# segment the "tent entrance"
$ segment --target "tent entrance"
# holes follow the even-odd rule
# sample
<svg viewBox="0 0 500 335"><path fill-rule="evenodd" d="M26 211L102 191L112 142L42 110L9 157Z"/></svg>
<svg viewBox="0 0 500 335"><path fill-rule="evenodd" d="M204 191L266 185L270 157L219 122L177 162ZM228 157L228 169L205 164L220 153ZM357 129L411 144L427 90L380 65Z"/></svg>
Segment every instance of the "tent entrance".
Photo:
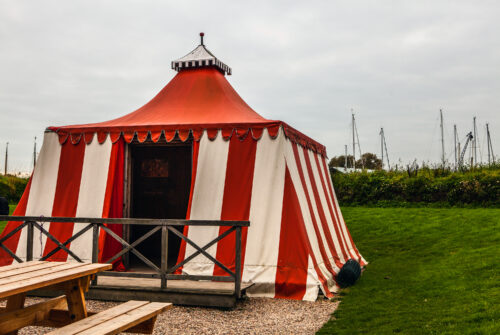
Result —
<svg viewBox="0 0 500 335"><path fill-rule="evenodd" d="M131 144L128 149L129 174L129 215L133 218L179 219L185 219L188 206L191 178L192 143L173 143L171 144ZM137 246L137 250L159 267L161 263L161 235L159 231ZM180 238L170 232L168 240L168 267L172 266L176 263L180 245ZM133 242L153 228L147 226L131 225L128 232L128 241ZM148 266L133 254L131 252L127 261L129 268L140 270ZM183 227L178 228L181 232Z"/></svg>

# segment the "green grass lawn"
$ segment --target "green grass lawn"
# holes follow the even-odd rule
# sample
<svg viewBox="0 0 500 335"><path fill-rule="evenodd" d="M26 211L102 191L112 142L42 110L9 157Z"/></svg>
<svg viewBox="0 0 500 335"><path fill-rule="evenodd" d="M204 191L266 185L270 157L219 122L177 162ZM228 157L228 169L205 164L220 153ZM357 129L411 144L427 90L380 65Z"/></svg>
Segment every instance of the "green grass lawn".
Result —
<svg viewBox="0 0 500 335"><path fill-rule="evenodd" d="M318 334L389 334L393 333L412 334L500 334L500 209L476 209L390 208L345 207L343 212L354 240L364 256L370 263L356 285L340 293L341 303L333 318L320 330ZM0 233L6 224L0 221ZM11 214L15 206L11 206Z"/></svg>
<svg viewBox="0 0 500 335"><path fill-rule="evenodd" d="M354 287L341 291L341 303L330 321L320 330L318 334L389 334L393 333L412 334L500 334L500 209L486 209L376 208L349 207L342 210L354 240L361 252L370 264Z"/></svg>

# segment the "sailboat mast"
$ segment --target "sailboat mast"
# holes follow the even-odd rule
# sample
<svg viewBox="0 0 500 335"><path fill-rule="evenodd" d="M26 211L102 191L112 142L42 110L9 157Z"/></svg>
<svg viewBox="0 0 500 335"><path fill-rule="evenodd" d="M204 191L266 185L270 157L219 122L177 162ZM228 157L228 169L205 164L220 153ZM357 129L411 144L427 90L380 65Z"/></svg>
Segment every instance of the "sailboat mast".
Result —
<svg viewBox="0 0 500 335"><path fill-rule="evenodd" d="M34 143L33 158L33 169L35 169L36 163L36 139L37 139L35 135L34 139Z"/></svg>
<svg viewBox="0 0 500 335"><path fill-rule="evenodd" d="M384 143L384 139L383 126L380 131L380 136L381 154L381 166L382 170L384 166L384 149L383 145Z"/></svg>
<svg viewBox="0 0 500 335"><path fill-rule="evenodd" d="M356 162L355 157L355 119L353 109L351 109L352 117L352 135L353 153L353 166L354 170L356 169L355 162Z"/></svg>
<svg viewBox="0 0 500 335"><path fill-rule="evenodd" d="M347 171L348 163L348 149L347 147L349 146L345 145L345 153L344 166L344 170Z"/></svg>
<svg viewBox="0 0 500 335"><path fill-rule="evenodd" d="M441 136L442 154L442 166L444 169L445 165L445 155L444 138L444 133L443 120L443 116L442 109L440 109L440 118Z"/></svg>
<svg viewBox="0 0 500 335"><path fill-rule="evenodd" d="M477 161L477 133L476 122L476 118L474 115L473 120L473 147L473 166L476 166L478 162Z"/></svg>
<svg viewBox="0 0 500 335"><path fill-rule="evenodd" d="M487 137L488 155L488 164L491 164L491 160L492 160L494 164L495 161L495 156L494 156L492 144L491 137L489 129L489 125L487 122L486 124Z"/></svg>
<svg viewBox="0 0 500 335"><path fill-rule="evenodd" d="M383 140L385 151L387 163L387 167L389 171L390 169L390 165L388 152L387 147L385 135L385 131L383 134Z"/></svg>
<svg viewBox="0 0 500 335"><path fill-rule="evenodd" d="M4 171L4 175L7 175L8 165L8 148L9 142L6 143L5 158Z"/></svg>
<svg viewBox="0 0 500 335"><path fill-rule="evenodd" d="M457 170L458 166L457 167L458 163L457 148L457 128L455 123L454 125L454 156L455 170Z"/></svg>

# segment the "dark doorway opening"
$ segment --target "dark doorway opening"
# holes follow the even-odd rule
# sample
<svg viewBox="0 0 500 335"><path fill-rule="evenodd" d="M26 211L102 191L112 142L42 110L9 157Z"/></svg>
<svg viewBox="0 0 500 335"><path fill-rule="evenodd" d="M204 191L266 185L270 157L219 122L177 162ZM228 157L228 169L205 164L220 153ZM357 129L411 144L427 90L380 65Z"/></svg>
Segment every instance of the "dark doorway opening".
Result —
<svg viewBox="0 0 500 335"><path fill-rule="evenodd" d="M131 164L131 218L178 219L185 219L188 205L191 179L192 153L191 144L182 143L178 144L138 144L130 146ZM160 230L137 246L137 250L159 267L161 263L161 235ZM178 255L181 239L170 232L168 239L168 267L175 265ZM130 225L129 241L133 242L149 231L153 227L137 225ZM139 270L148 266L133 254L130 252L130 268ZM183 231L183 227L178 227L179 231Z"/></svg>

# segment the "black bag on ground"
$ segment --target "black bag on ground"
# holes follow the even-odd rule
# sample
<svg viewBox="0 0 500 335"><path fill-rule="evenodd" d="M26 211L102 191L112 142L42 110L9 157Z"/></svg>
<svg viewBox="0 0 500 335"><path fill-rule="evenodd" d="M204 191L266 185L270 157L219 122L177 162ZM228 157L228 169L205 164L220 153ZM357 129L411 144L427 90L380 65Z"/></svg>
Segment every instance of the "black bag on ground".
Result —
<svg viewBox="0 0 500 335"><path fill-rule="evenodd" d="M342 267L337 276L337 282L340 287L343 288L354 285L354 284L360 276L361 272L361 268L359 263L353 259L349 259Z"/></svg>
<svg viewBox="0 0 500 335"><path fill-rule="evenodd" d="M4 197L0 197L0 215L9 215L9 207L7 199Z"/></svg>

